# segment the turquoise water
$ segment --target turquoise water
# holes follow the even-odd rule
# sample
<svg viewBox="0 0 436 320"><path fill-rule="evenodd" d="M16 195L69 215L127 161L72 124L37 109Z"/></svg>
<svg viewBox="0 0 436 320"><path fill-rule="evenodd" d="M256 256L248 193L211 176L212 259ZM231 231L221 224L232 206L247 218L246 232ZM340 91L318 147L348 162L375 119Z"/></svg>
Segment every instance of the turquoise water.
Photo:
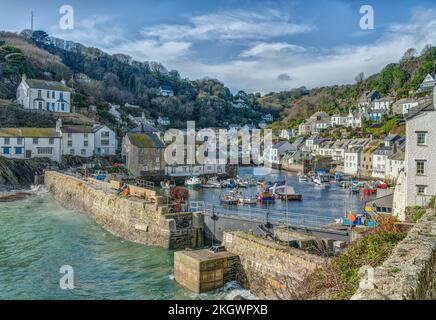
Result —
<svg viewBox="0 0 436 320"><path fill-rule="evenodd" d="M47 194L36 194L26 199L11 203L0 203L0 299L218 299L231 298L233 294L247 293L233 284L210 294L197 295L182 288L173 279L173 253L163 249L136 244L121 240L107 232L84 214L64 209ZM74 290L62 290L59 285L59 281L62 276L59 271L62 265L71 265L74 270Z"/></svg>

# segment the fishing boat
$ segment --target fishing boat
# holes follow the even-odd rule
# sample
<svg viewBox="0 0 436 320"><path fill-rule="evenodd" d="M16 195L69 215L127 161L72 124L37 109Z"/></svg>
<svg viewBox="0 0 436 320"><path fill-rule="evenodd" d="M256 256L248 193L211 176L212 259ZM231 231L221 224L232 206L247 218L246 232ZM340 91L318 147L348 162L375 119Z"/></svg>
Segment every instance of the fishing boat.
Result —
<svg viewBox="0 0 436 320"><path fill-rule="evenodd" d="M185 181L185 185L188 189L192 189L195 190L200 189L202 184L200 179L197 177L191 177Z"/></svg>

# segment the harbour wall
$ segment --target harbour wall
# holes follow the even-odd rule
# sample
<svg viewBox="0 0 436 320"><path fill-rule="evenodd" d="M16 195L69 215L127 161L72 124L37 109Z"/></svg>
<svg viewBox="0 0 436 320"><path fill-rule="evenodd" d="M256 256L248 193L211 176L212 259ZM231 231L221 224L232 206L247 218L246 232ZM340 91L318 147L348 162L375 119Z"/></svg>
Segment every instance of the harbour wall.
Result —
<svg viewBox="0 0 436 320"><path fill-rule="evenodd" d="M391 256L380 266L373 270L373 276L370 276L368 272L362 276L362 283L367 284L361 287L352 298L354 300L432 300L436 299L436 211L430 208L409 232L405 239L398 245Z"/></svg>
<svg viewBox="0 0 436 320"><path fill-rule="evenodd" d="M110 232L126 240L147 245L154 245L173 250L179 250L187 248L197 248L203 246L203 230L195 220L193 213L181 213L171 214L167 212L167 207L160 204L160 198L151 195L144 199L133 197L126 198L107 188L67 175L53 171L46 171L45 176L45 186L57 201L67 208L84 212L104 228Z"/></svg>
<svg viewBox="0 0 436 320"><path fill-rule="evenodd" d="M304 282L306 278L314 273L326 262L324 258L308 253L302 250L291 248L278 243L243 232L237 231L233 232L225 232L223 242L228 252L239 256L239 270L237 274L237 279L244 287L248 289L260 298L271 299L297 299L301 291L304 290Z"/></svg>

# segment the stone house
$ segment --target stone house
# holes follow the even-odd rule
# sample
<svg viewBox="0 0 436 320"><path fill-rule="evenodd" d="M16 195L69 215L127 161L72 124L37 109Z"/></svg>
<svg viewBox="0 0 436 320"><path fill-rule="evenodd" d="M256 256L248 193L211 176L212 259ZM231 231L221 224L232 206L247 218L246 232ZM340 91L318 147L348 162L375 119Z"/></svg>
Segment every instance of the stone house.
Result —
<svg viewBox="0 0 436 320"><path fill-rule="evenodd" d="M419 105L419 101L415 99L405 98L397 101L393 104L392 109L392 113L396 115L404 115L408 113L410 109L411 109Z"/></svg>
<svg viewBox="0 0 436 320"><path fill-rule="evenodd" d="M165 145L155 133L147 132L129 132L124 136L122 146L122 153L125 164L131 174L137 177L155 175L163 175L165 172L165 166L166 166L164 157Z"/></svg>

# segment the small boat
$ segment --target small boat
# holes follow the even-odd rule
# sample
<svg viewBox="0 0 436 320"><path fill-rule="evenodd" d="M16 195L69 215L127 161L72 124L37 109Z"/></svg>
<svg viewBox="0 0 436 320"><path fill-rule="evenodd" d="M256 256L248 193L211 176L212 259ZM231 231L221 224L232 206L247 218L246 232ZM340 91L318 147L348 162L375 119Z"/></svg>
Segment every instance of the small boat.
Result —
<svg viewBox="0 0 436 320"><path fill-rule="evenodd" d="M303 198L302 194L297 194L294 189L293 187L284 185L276 188L275 193L278 197L279 199L289 201L301 201L304 199Z"/></svg>
<svg viewBox="0 0 436 320"><path fill-rule="evenodd" d="M257 204L257 198L244 197L240 197L238 200L238 204L243 205L252 205Z"/></svg>
<svg viewBox="0 0 436 320"><path fill-rule="evenodd" d="M382 181L376 181L376 184L377 188L382 189L388 189L389 185Z"/></svg>
<svg viewBox="0 0 436 320"><path fill-rule="evenodd" d="M191 177L185 181L185 186L189 189L196 190L201 188L201 180L197 177Z"/></svg>
<svg viewBox="0 0 436 320"><path fill-rule="evenodd" d="M313 180L314 184L321 187L329 187L330 185L330 177L327 175L317 175Z"/></svg>
<svg viewBox="0 0 436 320"><path fill-rule="evenodd" d="M249 187L253 187L257 185L257 183L255 179L252 177L250 176L246 178L244 182L245 182L245 184Z"/></svg>
<svg viewBox="0 0 436 320"><path fill-rule="evenodd" d="M373 195L377 194L377 188L372 187L368 187L364 189L363 188L363 193L366 195Z"/></svg>
<svg viewBox="0 0 436 320"><path fill-rule="evenodd" d="M307 182L309 181L309 177L305 175L300 175L299 178L299 182Z"/></svg>
<svg viewBox="0 0 436 320"><path fill-rule="evenodd" d="M17 192L13 193L10 193L0 194L0 202L12 202L24 199L29 196L31 196L31 193L25 192Z"/></svg>
<svg viewBox="0 0 436 320"><path fill-rule="evenodd" d="M268 203L276 201L274 195L266 191L261 194L260 193L257 197L258 202L264 203Z"/></svg>
<svg viewBox="0 0 436 320"><path fill-rule="evenodd" d="M235 194L231 193L229 194L222 194L220 198L220 202L223 204L228 205L237 205L238 203L238 198Z"/></svg>
<svg viewBox="0 0 436 320"><path fill-rule="evenodd" d="M218 180L217 178L212 178L208 180L207 181L206 183L201 185L202 188L221 188L222 186L222 185Z"/></svg>

